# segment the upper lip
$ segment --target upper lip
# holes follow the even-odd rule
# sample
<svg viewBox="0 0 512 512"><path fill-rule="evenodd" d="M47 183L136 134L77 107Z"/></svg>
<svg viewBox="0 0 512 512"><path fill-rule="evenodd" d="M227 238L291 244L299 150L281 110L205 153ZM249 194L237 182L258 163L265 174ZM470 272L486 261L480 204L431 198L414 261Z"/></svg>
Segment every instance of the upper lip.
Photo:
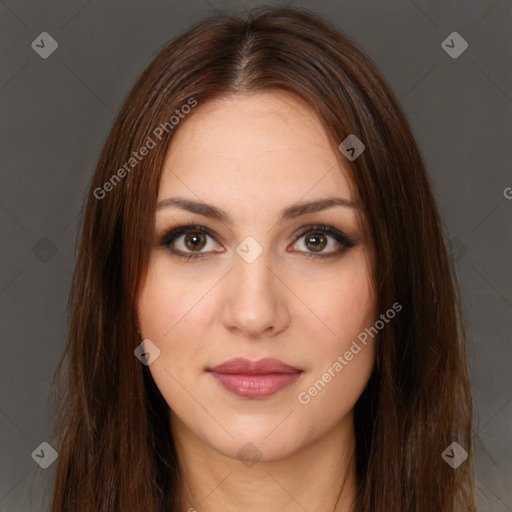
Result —
<svg viewBox="0 0 512 512"><path fill-rule="evenodd" d="M295 373L303 371L274 358L264 358L254 362L244 358L234 358L214 367L208 368L209 371L226 374L257 374L284 373Z"/></svg>

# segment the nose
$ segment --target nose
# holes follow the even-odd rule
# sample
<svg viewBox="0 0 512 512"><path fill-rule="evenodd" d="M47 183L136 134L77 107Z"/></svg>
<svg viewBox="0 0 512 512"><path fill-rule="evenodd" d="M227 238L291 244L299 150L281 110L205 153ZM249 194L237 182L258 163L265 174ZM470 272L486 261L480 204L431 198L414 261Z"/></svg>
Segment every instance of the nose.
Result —
<svg viewBox="0 0 512 512"><path fill-rule="evenodd" d="M271 267L270 259L265 251L254 261L249 263L237 255L234 255L234 268L226 277L224 289L222 316L221 320L227 330L251 339L256 339L274 336L286 330L290 322L290 314L287 302L287 296L290 292L284 284L282 279Z"/></svg>

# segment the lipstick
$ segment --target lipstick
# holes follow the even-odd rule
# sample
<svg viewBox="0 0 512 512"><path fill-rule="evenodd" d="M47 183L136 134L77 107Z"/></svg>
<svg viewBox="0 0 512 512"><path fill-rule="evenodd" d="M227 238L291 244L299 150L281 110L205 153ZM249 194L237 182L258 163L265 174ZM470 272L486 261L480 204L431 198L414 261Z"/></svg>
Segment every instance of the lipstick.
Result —
<svg viewBox="0 0 512 512"><path fill-rule="evenodd" d="M267 358L256 361L251 361L244 358L235 358L207 370L225 389L237 395L245 398L256 399L265 398L273 395L285 388L293 384L300 376L303 372L302 370L288 365L277 359L271 358Z"/></svg>

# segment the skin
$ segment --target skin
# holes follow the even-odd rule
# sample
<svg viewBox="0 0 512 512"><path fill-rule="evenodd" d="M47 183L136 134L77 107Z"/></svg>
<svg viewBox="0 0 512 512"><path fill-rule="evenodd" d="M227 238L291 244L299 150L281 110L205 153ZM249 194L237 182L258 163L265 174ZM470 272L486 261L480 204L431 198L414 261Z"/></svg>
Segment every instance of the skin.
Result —
<svg viewBox="0 0 512 512"><path fill-rule="evenodd" d="M155 344L161 353L148 367L169 408L172 432L185 481L181 510L266 512L270 511L349 512L356 491L353 409L371 374L375 358L375 346L370 341L308 404L299 403L298 394L308 390L350 347L353 340L377 319L374 287L370 277L369 252L358 208L338 206L278 223L280 210L293 204L334 196L354 200L348 177L314 112L302 100L287 92L270 92L236 96L201 104L179 125L166 155L158 201L177 196L212 204L225 211L232 219L232 225L172 206L156 211L155 238L137 304L141 336ZM237 356L255 360L271 356L304 371L298 381L266 399L241 398L222 387L205 369ZM159 240L170 227L189 224L209 227L217 236L200 235L202 258L187 261L177 258ZM308 242L315 229L298 238L310 224L325 223L357 240L356 245L335 256L315 257L315 245ZM238 255L235 248L249 235L259 243L263 252L250 264ZM236 454L249 442L261 458L249 468ZM342 246L330 235L326 235L327 245L319 249L320 254L334 254ZM194 245L186 245L183 233L172 242L174 249L193 254Z"/></svg>

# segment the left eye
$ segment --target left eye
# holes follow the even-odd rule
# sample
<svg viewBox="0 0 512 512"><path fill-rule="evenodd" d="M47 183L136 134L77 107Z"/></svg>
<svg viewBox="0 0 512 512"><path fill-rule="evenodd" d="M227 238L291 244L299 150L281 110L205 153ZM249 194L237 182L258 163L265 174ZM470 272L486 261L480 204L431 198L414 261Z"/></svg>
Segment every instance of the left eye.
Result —
<svg viewBox="0 0 512 512"><path fill-rule="evenodd" d="M302 233L297 239L297 241L304 239L299 245L299 251L305 253L308 257L312 256L327 257L336 255L342 253L347 249L355 246L355 242L342 232L334 228L323 225L308 228L308 231ZM333 245L340 248L332 250ZM326 247L331 249L330 251L325 251ZM294 245L298 245L296 241ZM334 242L328 239L334 240Z"/></svg>
<svg viewBox="0 0 512 512"><path fill-rule="evenodd" d="M312 232L311 234L303 235L297 240L302 240L302 243L296 244L298 250L306 252L310 251L314 253L329 252L327 251L323 251L327 246L331 247L333 244L333 242L328 240L333 237L320 232ZM339 242L334 241L334 246Z"/></svg>

